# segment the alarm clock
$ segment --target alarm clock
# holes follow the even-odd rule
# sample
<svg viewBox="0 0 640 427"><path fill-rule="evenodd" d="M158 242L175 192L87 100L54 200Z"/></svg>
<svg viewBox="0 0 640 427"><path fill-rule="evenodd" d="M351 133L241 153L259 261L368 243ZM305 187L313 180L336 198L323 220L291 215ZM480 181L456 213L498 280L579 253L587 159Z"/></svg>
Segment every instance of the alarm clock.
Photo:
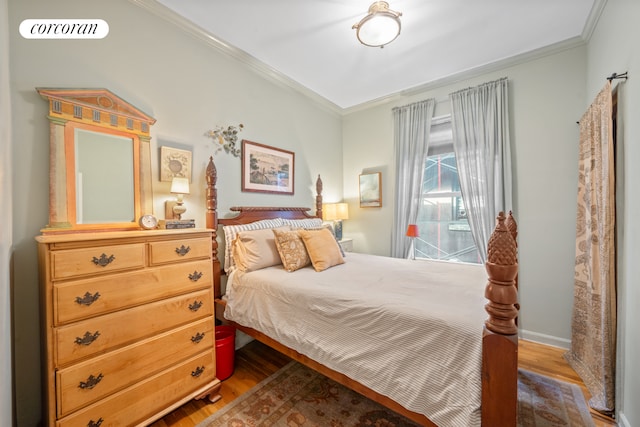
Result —
<svg viewBox="0 0 640 427"><path fill-rule="evenodd" d="M138 222L141 228L148 230L154 229L158 227L158 222L157 218L153 215L149 214L145 214L140 217Z"/></svg>

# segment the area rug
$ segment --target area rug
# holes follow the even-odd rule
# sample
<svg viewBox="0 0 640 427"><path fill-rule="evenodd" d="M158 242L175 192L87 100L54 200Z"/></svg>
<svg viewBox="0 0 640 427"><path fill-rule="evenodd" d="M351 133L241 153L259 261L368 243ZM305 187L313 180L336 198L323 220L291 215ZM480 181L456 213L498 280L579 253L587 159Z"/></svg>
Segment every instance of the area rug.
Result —
<svg viewBox="0 0 640 427"><path fill-rule="evenodd" d="M416 427L415 423L395 413L312 370L296 362L292 362L287 365L202 422L196 427L296 427L300 426L321 427ZM520 369L518 386L519 400L519 427L551 427L564 426L573 427L594 426L579 386L559 381Z"/></svg>

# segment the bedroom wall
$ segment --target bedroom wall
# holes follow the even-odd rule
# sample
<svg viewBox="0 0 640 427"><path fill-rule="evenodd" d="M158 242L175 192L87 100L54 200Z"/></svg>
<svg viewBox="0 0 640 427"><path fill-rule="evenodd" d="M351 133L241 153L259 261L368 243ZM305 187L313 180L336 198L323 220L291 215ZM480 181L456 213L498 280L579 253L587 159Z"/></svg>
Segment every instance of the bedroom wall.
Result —
<svg viewBox="0 0 640 427"><path fill-rule="evenodd" d="M13 296L16 419L18 426L36 426L40 418L40 364L37 257L34 237L48 220L48 135L47 104L35 91L35 87L105 87L158 120L152 129L153 184L156 215L163 217L165 199L170 199L169 184L158 180L158 146L168 145L193 151L193 181L190 195L186 196L187 218L195 218L198 226L204 226L204 168L213 150L211 140L203 136L204 132L218 125L244 124L245 128L239 137L295 152L295 194L291 196L241 193L240 159L223 154L217 156L219 211L224 215L232 205L265 205L314 206L315 179L319 173L323 176L326 201L338 201L342 196L341 117L325 105L313 101L296 90L261 76L250 67L211 47L150 12L126 0L97 1L77 0L9 0L11 90L13 121L13 275L11 283ZM109 22L110 34L103 40L25 40L18 34L18 26L26 18L99 18Z"/></svg>
<svg viewBox="0 0 640 427"><path fill-rule="evenodd" d="M510 119L514 188L514 213L519 225L520 274L519 279L521 305L520 324L525 337L565 347L569 346L572 299L577 177L577 148L579 133L576 123L585 108L585 79L586 49L584 45L432 89L394 100L388 103L348 114L343 125L345 178L344 195L351 202L350 219L344 224L344 234L354 238L354 250L386 255L390 253L390 229L393 218L392 204L395 169L393 161L392 107L430 98L437 99L436 116L450 113L448 94L460 89L507 76L510 82ZM367 169L383 171L383 207L379 209L361 209L357 207L357 175Z"/></svg>
<svg viewBox="0 0 640 427"><path fill-rule="evenodd" d="M636 257L640 251L640 225L637 220L640 209L640 194L637 189L640 178L640 170L637 165L640 158L640 120L640 83L640 53L637 42L640 38L640 28L637 24L640 19L640 3L633 0L608 1L588 44L587 55L587 105L595 97L604 84L602 78L615 72L620 73L627 71L630 77L626 82L614 83L618 90L619 100L618 118L619 124L617 154L617 191L618 277L618 344L617 401L620 425L627 427L640 425L640 408L637 403L640 395L640 368L637 362L640 358L640 335L637 331L640 320L637 304L640 299L640 287L638 283L640 267Z"/></svg>
<svg viewBox="0 0 640 427"><path fill-rule="evenodd" d="M4 201L0 205L0 218L4 219L0 225L0 350L0 395L0 426L13 426L12 389L11 385L12 373L11 336L11 312L10 269L6 267L10 265L12 242L11 219L12 182L11 155L13 151L11 143L11 121L9 71L9 60L8 4L6 0L0 0L0 200Z"/></svg>

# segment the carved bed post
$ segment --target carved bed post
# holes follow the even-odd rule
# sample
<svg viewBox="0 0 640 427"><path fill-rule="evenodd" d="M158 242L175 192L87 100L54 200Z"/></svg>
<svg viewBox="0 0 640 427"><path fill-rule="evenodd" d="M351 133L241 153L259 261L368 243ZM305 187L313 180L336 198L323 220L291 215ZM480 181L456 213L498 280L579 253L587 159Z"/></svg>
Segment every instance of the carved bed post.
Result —
<svg viewBox="0 0 640 427"><path fill-rule="evenodd" d="M316 217L320 218L324 217L322 215L322 203L323 199L322 196L323 184L320 176L319 174L316 183Z"/></svg>
<svg viewBox="0 0 640 427"><path fill-rule="evenodd" d="M509 214L506 220L506 224L515 242L517 248L517 237L518 233L517 228L517 223L514 218L512 211L509 211ZM518 275L516 275L515 283L516 291L518 288ZM519 303L515 303L515 307L518 311L520 308ZM517 326L518 323L518 318L516 316L515 322Z"/></svg>
<svg viewBox="0 0 640 427"><path fill-rule="evenodd" d="M516 232L515 229L509 230L504 212L500 212L495 229L488 243L488 258L486 265L488 280L484 296L489 300L485 308L489 316L485 323L483 338L482 377L482 426L517 426L517 376L518 330L515 320L517 316L517 290L514 283L518 273L517 246L513 236ZM508 223L515 225L515 221Z"/></svg>
<svg viewBox="0 0 640 427"><path fill-rule="evenodd" d="M214 279L214 298L221 298L220 268L221 268L218 256L217 230L218 226L217 205L217 191L216 187L217 177L217 171L211 155L206 170L206 181L207 185L206 190L206 228L213 230L212 241L213 275Z"/></svg>

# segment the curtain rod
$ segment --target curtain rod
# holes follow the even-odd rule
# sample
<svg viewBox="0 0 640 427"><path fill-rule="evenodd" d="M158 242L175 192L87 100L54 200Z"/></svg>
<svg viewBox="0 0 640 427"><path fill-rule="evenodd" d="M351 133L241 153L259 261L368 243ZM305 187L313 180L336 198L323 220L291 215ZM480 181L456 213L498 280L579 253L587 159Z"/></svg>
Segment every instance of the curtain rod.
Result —
<svg viewBox="0 0 640 427"><path fill-rule="evenodd" d="M618 74L614 72L612 75L606 78L608 80L611 82L615 79L622 79L627 80L628 78L627 72L621 73L623 74ZM576 124L578 124L581 122L577 121Z"/></svg>
<svg viewBox="0 0 640 427"><path fill-rule="evenodd" d="M618 74L614 72L611 76L607 77L607 80L611 81L615 79L623 79L627 80L628 78L627 72L621 73L623 74Z"/></svg>

